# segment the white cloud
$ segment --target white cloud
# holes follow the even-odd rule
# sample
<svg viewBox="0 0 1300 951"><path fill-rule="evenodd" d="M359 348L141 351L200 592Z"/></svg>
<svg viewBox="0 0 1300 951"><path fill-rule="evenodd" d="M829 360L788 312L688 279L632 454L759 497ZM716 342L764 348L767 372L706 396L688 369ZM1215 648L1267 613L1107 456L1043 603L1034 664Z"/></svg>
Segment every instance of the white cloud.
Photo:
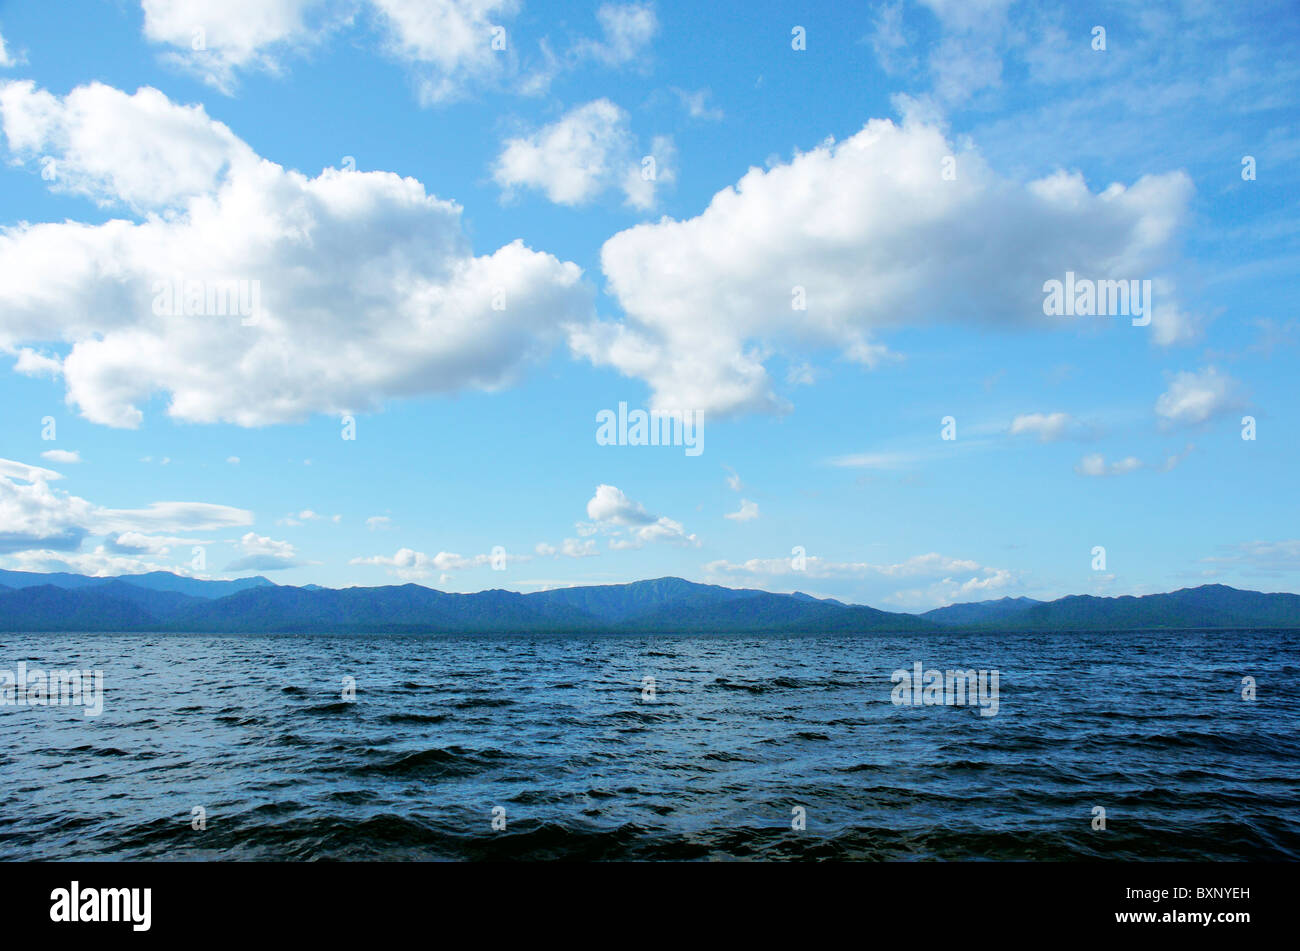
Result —
<svg viewBox="0 0 1300 951"><path fill-rule="evenodd" d="M634 135L628 130L628 113L607 99L599 99L574 108L555 122L525 136L507 139L493 169L494 180L510 195L514 188L533 188L543 191L549 200L564 205L582 205L609 190L622 190L627 204L642 211L653 206L656 187L675 181L675 151L669 138L656 138L650 154L654 161L654 177L643 175L643 158Z"/></svg>
<svg viewBox="0 0 1300 951"><path fill-rule="evenodd" d="M723 109L708 104L712 93L706 88L694 91L673 87L673 91L691 118L712 121L717 121L723 118Z"/></svg>
<svg viewBox="0 0 1300 951"><path fill-rule="evenodd" d="M431 105L461 99L477 87L500 88L504 79L519 75L520 41L508 25L522 7L522 0L142 0L145 38L166 48L162 59L229 95L237 90L240 74L255 71L282 74L289 59L300 56L361 19L377 26L383 51L410 71L420 103ZM611 68L644 61L659 26L652 5L607 3L597 10L601 39L579 38L562 58L555 56L545 38L537 43L543 65L520 82L520 91L530 95L543 92L557 73L597 61Z"/></svg>
<svg viewBox="0 0 1300 951"><path fill-rule="evenodd" d="M828 143L767 170L753 168L734 187L718 192L704 212L695 218L642 224L611 237L602 248L602 266L610 291L628 316L622 323L600 322L574 328L569 339L574 353L649 383L656 409L690 408L716 414L779 410L785 405L773 390L764 362L770 354L835 346L848 358L871 368L890 355L872 336L891 328L944 320L1034 326L1072 326L1042 314L1043 282L1071 269L1105 278L1150 273L1163 260L1192 193L1191 179L1183 173L1144 177L1128 188L1118 184L1093 193L1078 174L1058 173L1025 185L996 176L975 151L956 150L938 129L909 114L902 125L875 119L844 143ZM943 158L956 155L956 180L942 180ZM1166 294L1151 329L1177 310Z"/></svg>
<svg viewBox="0 0 1300 951"><path fill-rule="evenodd" d="M584 540L565 538L559 547L543 542L537 545L535 550L538 555L544 557L560 557L577 558L590 557L599 555L599 550L594 540L589 538Z"/></svg>
<svg viewBox="0 0 1300 951"><path fill-rule="evenodd" d="M392 556L357 557L350 560L350 565L370 565L386 568L389 573L406 580L417 580L436 574L444 575L439 580L445 583L448 579L443 573L453 571L484 567L492 564L493 558L487 554L467 556L449 552L440 552L431 556L419 551L403 547ZM506 565L530 561L533 556L505 553L502 557Z"/></svg>
<svg viewBox="0 0 1300 951"><path fill-rule="evenodd" d="M605 3L597 11L597 19L602 29L602 39L581 41L575 46L575 52L580 56L589 56L611 67L621 66L644 56L649 45L658 31L659 24L653 5L648 3Z"/></svg>
<svg viewBox="0 0 1300 951"><path fill-rule="evenodd" d="M810 555L804 557L800 569L793 558L750 559L740 564L720 559L705 565L705 571L714 574L749 576L754 578L788 576L804 576L816 578L864 578L868 577L903 578L958 572L990 572L973 560L952 558L935 552L909 558L903 562L885 565L862 562L836 562Z"/></svg>
<svg viewBox="0 0 1300 951"><path fill-rule="evenodd" d="M41 453L41 457L57 464L79 464L82 460L78 451L70 451L66 450L52 449Z"/></svg>
<svg viewBox="0 0 1300 951"><path fill-rule="evenodd" d="M15 57L9 52L3 35L0 35L0 68L5 68L12 67L19 64L21 60Z"/></svg>
<svg viewBox="0 0 1300 951"><path fill-rule="evenodd" d="M1227 566L1246 567L1255 572L1276 575L1300 571L1300 538L1276 541L1258 540L1224 547L1228 554L1203 558L1202 562Z"/></svg>
<svg viewBox="0 0 1300 951"><path fill-rule="evenodd" d="M1129 456L1114 462L1107 463L1104 455L1100 453L1087 454L1076 466L1075 471L1081 475L1095 477L1124 474L1139 470L1145 466L1137 457Z"/></svg>
<svg viewBox="0 0 1300 951"><path fill-rule="evenodd" d="M1228 412L1234 411L1242 405L1237 382L1225 374L1221 374L1213 366L1197 371L1178 372L1173 378L1167 390L1157 398L1155 412L1168 424L1199 424Z"/></svg>
<svg viewBox="0 0 1300 951"><path fill-rule="evenodd" d="M740 521L749 521L759 518L759 507L756 503L746 499L742 499L740 503L740 507L737 512L724 514L724 517L731 520Z"/></svg>
<svg viewBox="0 0 1300 951"><path fill-rule="evenodd" d="M883 70L887 73L892 74L914 66L914 59L902 53L908 47L908 41L903 29L902 14L902 5L901 1L893 4L883 3L877 8L873 31L869 38L874 53Z"/></svg>
<svg viewBox="0 0 1300 951"><path fill-rule="evenodd" d="M244 510L207 503L183 502L156 502L143 509L113 509L96 505L84 499L50 487L48 483L62 477L56 472L0 459L0 554L11 554L29 550L78 552L87 537L107 534L200 531L252 524L252 514Z"/></svg>
<svg viewBox="0 0 1300 951"><path fill-rule="evenodd" d="M173 547L189 549L196 545L207 545L213 543L209 540L160 535L149 535L138 532L130 531L121 533L106 540L103 547L106 551L116 554L150 554L160 556L167 556Z"/></svg>
<svg viewBox="0 0 1300 951"><path fill-rule="evenodd" d="M439 103L458 98L471 84L491 81L499 76L510 61L510 33L506 33L506 51L492 49L492 30L514 16L521 5L517 0L372 0L387 31L389 51L397 58L413 66L417 72L419 97L423 103Z"/></svg>
<svg viewBox="0 0 1300 951"><path fill-rule="evenodd" d="M588 517L595 523L608 523L623 526L638 526L653 523L656 518L649 514L641 504L633 501L621 490L611 485L601 484L597 488L593 497L588 502L586 508Z"/></svg>
<svg viewBox="0 0 1300 951"><path fill-rule="evenodd" d="M378 530L384 530L392 527L392 519L388 516L373 516L366 519L365 523L368 529L373 531Z"/></svg>
<svg viewBox="0 0 1300 951"><path fill-rule="evenodd" d="M1066 436L1075 426L1076 422L1070 414L1061 412L1047 414L1041 413L1023 414L1015 417L1008 432L1013 436L1027 434L1034 436L1040 441L1049 442L1058 440Z"/></svg>
<svg viewBox="0 0 1300 951"><path fill-rule="evenodd" d="M942 35L931 53L929 64L935 93L941 100L955 104L963 103L981 90L1000 85L1002 71L1002 49L1016 32L1008 27L1007 12L1014 0L920 0L938 17Z"/></svg>
<svg viewBox="0 0 1300 951"><path fill-rule="evenodd" d="M54 481L64 478L60 473L41 467L33 466L7 459L0 459L0 477L30 481L35 481L39 479L47 481Z"/></svg>
<svg viewBox="0 0 1300 951"><path fill-rule="evenodd" d="M910 611L922 611L959 602L988 600L1006 595L1007 589L1019 586L1021 580L1020 573L1005 569L986 570L986 574L965 579L944 578L925 587L901 590L883 599L882 603L888 604Z"/></svg>
<svg viewBox="0 0 1300 951"><path fill-rule="evenodd" d="M18 552L11 556L17 568L23 570L47 572L52 571L66 571L93 577L113 577L128 574L137 574L155 571L166 571L185 576L194 576L187 564L172 566L145 559L114 553L110 546L99 545L93 551L72 553L60 551L36 549Z"/></svg>
<svg viewBox="0 0 1300 951"><path fill-rule="evenodd" d="M879 592L879 601L907 610L922 610L959 600L978 600L991 596L985 593L1012 586L1019 582L1019 575L1013 571L985 566L973 560L956 558L932 552L892 564L876 564L864 562L836 562L805 554L799 569L794 558L751 559L740 564L720 559L704 566L705 574L721 583L746 583L771 584L771 579L782 578L790 586L805 586L807 579L836 579L870 585ZM893 585L911 579L933 579L923 586L891 591Z"/></svg>
<svg viewBox="0 0 1300 951"><path fill-rule="evenodd" d="M1076 474L1092 477L1100 477L1126 474L1144 469L1166 472L1175 468L1196 448L1190 444L1180 452L1170 454L1160 463L1147 463L1134 456L1130 456L1108 463L1104 455L1100 453L1087 454L1075 467Z"/></svg>
<svg viewBox="0 0 1300 951"><path fill-rule="evenodd" d="M859 453L831 458L827 461L833 466L845 468L859 468L877 470L890 470L909 467L933 457L934 451L887 451L867 453Z"/></svg>
<svg viewBox="0 0 1300 951"><path fill-rule="evenodd" d="M557 340L561 323L588 316L592 302L578 267L514 242L489 255L474 256L461 227L459 205L430 196L419 182L389 173L325 170L313 179L264 160L198 107L178 107L152 88L130 95L100 84L78 87L61 100L26 83L0 84L0 109L9 146L21 159L54 153L59 171L55 186L150 212L141 222L21 224L0 231L0 349L54 340L72 345L61 365L69 402L91 421L122 427L138 426L146 399L165 393L170 417L193 422L227 421L249 426L379 408L389 398L504 387ZM155 305L178 274L186 281L237 281L260 298L252 324L236 316L155 314Z"/></svg>
<svg viewBox="0 0 1300 951"><path fill-rule="evenodd" d="M229 572L281 570L300 566L306 563L299 560L295 547L290 542L275 540L267 536L260 536L250 531L240 538L239 545L244 555L228 565L225 570Z"/></svg>
<svg viewBox="0 0 1300 951"><path fill-rule="evenodd" d="M586 510L595 530L609 535L609 548L616 550L641 548L644 544L662 541L681 545L698 546L700 542L695 534L688 534L680 523L666 516L655 516L616 487L604 484L598 486Z"/></svg>
<svg viewBox="0 0 1300 951"><path fill-rule="evenodd" d="M39 377L43 376L56 377L62 374L62 364L60 359L40 353L30 348L20 348L13 368L15 372L28 376Z"/></svg>
<svg viewBox="0 0 1300 951"><path fill-rule="evenodd" d="M164 59L197 75L227 95L235 90L235 70L259 69L280 72L280 55L319 39L331 25L327 19L345 5L317 0L142 0L145 36L149 41L174 48Z"/></svg>
<svg viewBox="0 0 1300 951"><path fill-rule="evenodd" d="M89 527L94 534L109 532L137 530L146 531L206 531L253 524L252 512L229 506L197 502L155 502L143 509L112 509L96 507Z"/></svg>
<svg viewBox="0 0 1300 951"><path fill-rule="evenodd" d="M240 458L237 456L229 456L226 461L228 464L235 465L240 465Z"/></svg>
<svg viewBox="0 0 1300 951"><path fill-rule="evenodd" d="M295 514L291 514L276 521L277 526L297 527L309 522L326 521L337 523L341 521L341 515L325 516L308 509L305 509Z"/></svg>

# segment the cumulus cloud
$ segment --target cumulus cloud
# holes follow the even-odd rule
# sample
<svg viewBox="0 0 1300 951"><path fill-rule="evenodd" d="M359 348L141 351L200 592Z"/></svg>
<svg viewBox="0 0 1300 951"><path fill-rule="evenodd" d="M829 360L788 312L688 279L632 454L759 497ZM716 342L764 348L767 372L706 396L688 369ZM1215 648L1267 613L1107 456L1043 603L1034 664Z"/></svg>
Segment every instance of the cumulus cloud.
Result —
<svg viewBox="0 0 1300 951"><path fill-rule="evenodd" d="M242 556L229 564L225 570L231 572L255 570L260 571L281 570L300 566L306 563L299 560L295 547L290 542L275 540L267 536L259 536L253 532L249 532L240 538L239 546L243 552Z"/></svg>
<svg viewBox="0 0 1300 951"><path fill-rule="evenodd" d="M965 579L943 578L924 587L901 590L883 599L882 603L889 604L905 610L918 611L961 602L985 600L1005 596L1008 589L1018 587L1021 582L1020 573L1005 569L997 569Z"/></svg>
<svg viewBox="0 0 1300 951"><path fill-rule="evenodd" d="M505 51L492 48L493 29L515 15L522 4L517 0L371 0L386 30L388 50L397 58L416 69L419 98L426 104L443 102L460 97L471 84L495 80L513 60L508 32Z"/></svg>
<svg viewBox="0 0 1300 951"><path fill-rule="evenodd" d="M560 324L590 314L591 299L578 267L514 242L488 255L473 255L460 223L461 207L428 194L421 183L389 173L325 170L313 179L262 159L200 107L179 107L148 87L130 95L100 84L79 87L61 99L24 82L0 84L0 111L8 147L21 160L51 154L59 170L54 186L148 214L138 221L23 223L0 230L0 351L25 343L58 341L69 348L61 368L69 402L91 421L119 427L138 427L146 400L165 394L170 417L192 422L226 421L251 426L378 408L387 398L505 387L558 339ZM214 289L238 283L252 317L223 315L207 304ZM190 288L207 289L192 310Z"/></svg>
<svg viewBox="0 0 1300 951"><path fill-rule="evenodd" d="M1099 477L1122 475L1145 469L1159 471L1169 471L1176 467L1194 450L1194 446L1189 444L1183 451L1166 456L1163 461L1155 463L1147 463L1135 456L1128 456L1109 463L1101 452L1085 455L1075 467L1075 472L1082 476Z"/></svg>
<svg viewBox="0 0 1300 951"><path fill-rule="evenodd" d="M492 29L518 12L520 0L370 0L365 5L351 0L142 0L145 38L170 48L163 58L229 95L236 91L239 72L260 71L282 73L285 60L323 41L333 32L351 22L362 7L375 16L387 53L414 71L419 99L430 104L460 97L472 84L491 81L500 75L510 57L492 48Z"/></svg>
<svg viewBox="0 0 1300 951"><path fill-rule="evenodd" d="M378 555L351 559L349 564L378 566L387 569L389 573L406 580L419 580L438 573L442 582L449 580L443 573L452 571L483 567L493 563L493 556L486 554L467 556L446 551L431 555L404 547L391 556ZM497 555L497 564L509 564L529 561L533 556L508 553Z"/></svg>
<svg viewBox="0 0 1300 951"><path fill-rule="evenodd" d="M277 75L285 72L289 61L319 46L353 23L375 24L384 54L407 67L420 103L433 106L462 98L477 88L503 88L504 81L520 74L519 40L507 27L523 6L522 0L142 0L145 39L164 48L163 60L198 77L224 94L235 94L241 74L257 71ZM520 84L521 93L542 93L558 72L596 63L615 68L630 64L643 64L659 25L652 5L644 3L606 3L596 11L601 36L577 38L562 57L555 56L544 38L538 48L544 63Z"/></svg>
<svg viewBox="0 0 1300 951"><path fill-rule="evenodd" d="M1130 456L1108 463L1103 453L1093 453L1087 455L1076 465L1075 470L1078 474L1094 477L1124 474L1142 469L1144 465L1142 461L1136 457Z"/></svg>
<svg viewBox="0 0 1300 951"><path fill-rule="evenodd" d="M621 490L612 485L600 484L586 508L592 531L599 531L609 536L609 547L615 550L638 549L649 543L662 541L680 545L696 546L700 544L696 535L687 533L681 523L666 516L656 516L647 511L642 504L631 499Z"/></svg>
<svg viewBox="0 0 1300 951"><path fill-rule="evenodd" d="M737 512L724 514L724 517L731 520L740 521L749 521L759 518L759 507L756 503L746 499L742 499L740 503L740 507Z"/></svg>
<svg viewBox="0 0 1300 951"><path fill-rule="evenodd" d="M1052 442L1067 438L1078 438L1084 436L1087 428L1078 420L1070 414L1062 412L1034 413L1018 415L1012 422L1008 431L1011 436L1028 435L1036 438L1042 442Z"/></svg>
<svg viewBox="0 0 1300 951"><path fill-rule="evenodd" d="M1156 414L1167 424L1201 424L1226 413L1236 411L1242 404L1238 383L1212 366L1196 371L1181 372L1174 375L1166 391L1159 396L1155 405Z"/></svg>
<svg viewBox="0 0 1300 951"><path fill-rule="evenodd" d="M600 40L582 40L574 47L579 56L589 56L609 66L620 66L634 61L643 56L658 30L659 26L653 5L648 3L605 3L597 11L597 18L603 35Z"/></svg>
<svg viewBox="0 0 1300 951"><path fill-rule="evenodd" d="M589 538L583 539L565 538L559 547L543 542L538 544L535 549L538 555L544 557L559 557L578 558L598 556L600 551L594 540Z"/></svg>
<svg viewBox="0 0 1300 951"><path fill-rule="evenodd" d="M320 39L333 26L342 21L343 4L312 0L142 0L144 35L148 41L173 48L163 57L169 62L195 74L224 93L231 94L237 85L236 70L265 70L273 73L281 71L281 57Z"/></svg>
<svg viewBox="0 0 1300 951"><path fill-rule="evenodd" d="M941 320L998 323L1037 328L1070 325L1042 314L1043 284L1068 268L1106 280L1152 273L1165 257L1192 194L1191 178L1181 172L1145 177L1130 186L1116 184L1094 193L1079 174L1059 173L1025 184L998 177L974 150L955 150L940 129L909 113L902 125L875 119L843 143L828 142L767 170L752 168L734 187L718 192L704 212L693 218L645 223L614 235L602 248L602 270L627 319L576 326L569 335L574 353L649 383L656 409L693 408L716 414L783 409L784 403L773 390L764 361L779 347L788 352L831 346L869 368L891 357L888 348L873 338L883 330ZM1177 317L1176 301L1162 293L1151 329ZM956 179L942 179L943 159L956 156Z"/></svg>
<svg viewBox="0 0 1300 951"><path fill-rule="evenodd" d="M656 187L675 181L672 139L657 136L652 147L653 168L646 164L628 124L628 113L607 99L599 99L574 108L555 122L525 136L507 139L493 169L494 180L510 195L514 188L540 189L550 201L566 205L581 205L610 190L622 190L627 205L644 211L654 205Z"/></svg>
<svg viewBox="0 0 1300 951"><path fill-rule="evenodd" d="M52 449L41 453L41 457L57 464L79 464L82 460L78 451Z"/></svg>

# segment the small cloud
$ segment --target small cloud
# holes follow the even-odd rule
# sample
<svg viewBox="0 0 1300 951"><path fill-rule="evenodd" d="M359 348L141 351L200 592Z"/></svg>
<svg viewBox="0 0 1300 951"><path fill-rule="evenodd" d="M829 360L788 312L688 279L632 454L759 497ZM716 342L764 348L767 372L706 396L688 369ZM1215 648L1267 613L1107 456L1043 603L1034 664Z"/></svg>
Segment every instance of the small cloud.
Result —
<svg viewBox="0 0 1300 951"><path fill-rule="evenodd" d="M241 461L239 456L229 456L226 460L227 463L233 465L239 465Z"/></svg>
<svg viewBox="0 0 1300 951"><path fill-rule="evenodd" d="M1188 371L1175 374L1167 390L1157 398L1155 412L1167 425L1197 425L1236 410L1243 405L1237 382L1212 366L1194 372Z"/></svg>
<svg viewBox="0 0 1300 951"><path fill-rule="evenodd" d="M575 45L574 51L577 56L593 58L611 67L621 66L643 56L651 41L658 31L659 25L653 6L647 3L606 3L597 10L597 18L602 30L602 40L584 40Z"/></svg>
<svg viewBox="0 0 1300 951"><path fill-rule="evenodd" d="M60 376L63 371L62 361L54 357L50 357L28 348L21 348L13 368L15 372L29 376L37 377L46 376L54 378Z"/></svg>
<svg viewBox="0 0 1300 951"><path fill-rule="evenodd" d="M1013 420L1008 431L1011 436L1027 435L1034 436L1041 442L1052 442L1067 438L1082 438L1088 434L1082 423L1070 414L1063 412L1056 412L1048 414L1042 413L1021 414Z"/></svg>
<svg viewBox="0 0 1300 951"><path fill-rule="evenodd" d="M1091 477L1098 477L1125 474L1143 468L1143 463L1138 458L1131 456L1115 462L1107 463L1103 453L1094 453L1085 456L1076 466L1075 470L1078 474Z"/></svg>
<svg viewBox="0 0 1300 951"><path fill-rule="evenodd" d="M740 507L737 512L725 514L725 518L736 521L749 521L759 518L759 507L756 503L746 499L741 499Z"/></svg>
<svg viewBox="0 0 1300 951"><path fill-rule="evenodd" d="M809 363L805 362L788 369L786 376L787 383L797 386L814 384L819 376L818 370Z"/></svg>
<svg viewBox="0 0 1300 951"><path fill-rule="evenodd" d="M535 548L536 553L543 557L560 557L577 558L590 557L599 555L599 550L594 540L589 538L584 540L566 538L559 547L543 542L538 544Z"/></svg>
<svg viewBox="0 0 1300 951"><path fill-rule="evenodd" d="M246 571L273 571L302 566L307 563L298 559L295 547L289 542L275 540L267 536L259 536L250 531L240 538L239 545L244 555L227 565L225 570L229 572Z"/></svg>
<svg viewBox="0 0 1300 951"><path fill-rule="evenodd" d="M1077 474L1090 477L1102 477L1126 474L1144 469L1163 472L1170 471L1180 464L1194 449L1190 443L1182 452L1171 454L1159 463L1146 463L1134 456L1129 456L1113 462L1107 462L1103 454L1097 453L1087 455L1074 467Z"/></svg>
<svg viewBox="0 0 1300 951"><path fill-rule="evenodd" d="M672 90L676 95L691 118L709 121L717 121L723 118L723 111L719 108L708 105L708 101L711 95L710 89L705 88L693 92L673 86Z"/></svg>
<svg viewBox="0 0 1300 951"><path fill-rule="evenodd" d="M656 516L648 512L641 504L630 499L617 487L601 484L587 506L587 515L596 529L610 535L610 548L615 550L637 548L647 543L662 541L678 544L697 546L701 543L695 534L687 534L680 523L666 516Z"/></svg>
<svg viewBox="0 0 1300 951"><path fill-rule="evenodd" d="M68 464L77 464L83 462L78 451L72 451L53 449L41 453L41 457L55 463Z"/></svg>

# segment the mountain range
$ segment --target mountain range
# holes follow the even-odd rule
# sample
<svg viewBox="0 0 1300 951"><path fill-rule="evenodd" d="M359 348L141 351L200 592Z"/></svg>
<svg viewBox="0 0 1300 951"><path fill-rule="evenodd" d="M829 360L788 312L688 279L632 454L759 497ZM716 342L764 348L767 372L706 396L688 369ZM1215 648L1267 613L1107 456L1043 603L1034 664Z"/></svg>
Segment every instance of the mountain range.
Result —
<svg viewBox="0 0 1300 951"><path fill-rule="evenodd" d="M954 631L1074 631L1207 628L1300 628L1300 594L1250 592L1216 584L1139 597L1068 596L1049 602L1017 597L952 605L918 615L888 612L800 593L784 594L695 583L671 577L629 583L565 588L525 594L497 589L468 594L448 593L414 584L336 589L277 585L262 576L231 581L205 581L162 572L107 578L0 570L0 631L134 631L216 633L575 633L832 633Z"/></svg>

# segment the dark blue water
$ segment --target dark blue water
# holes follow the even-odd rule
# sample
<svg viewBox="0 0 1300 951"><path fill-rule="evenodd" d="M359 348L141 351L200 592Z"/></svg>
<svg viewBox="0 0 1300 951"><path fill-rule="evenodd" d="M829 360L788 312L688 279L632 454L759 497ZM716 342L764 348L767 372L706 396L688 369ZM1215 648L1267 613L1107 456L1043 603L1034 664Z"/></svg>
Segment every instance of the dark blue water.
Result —
<svg viewBox="0 0 1300 951"><path fill-rule="evenodd" d="M1300 859L1300 633L1217 632L1078 635L517 637L72 635L0 634L0 666L100 668L105 674L105 712L91 720L72 707L0 706L0 859L445 859L518 858L649 859ZM889 675L919 660L928 667L997 669L1001 678L998 714L983 718L973 706L894 706ZM1257 680L1257 700L1243 701L1241 678ZM356 679L356 702L342 700L343 677ZM806 831L791 829L794 806L806 809ZM655 702L641 697L646 676L656 678ZM206 810L206 829L191 828L194 806ZM1106 830L1092 829L1095 806L1106 809ZM493 807L504 807L505 830L493 830Z"/></svg>

